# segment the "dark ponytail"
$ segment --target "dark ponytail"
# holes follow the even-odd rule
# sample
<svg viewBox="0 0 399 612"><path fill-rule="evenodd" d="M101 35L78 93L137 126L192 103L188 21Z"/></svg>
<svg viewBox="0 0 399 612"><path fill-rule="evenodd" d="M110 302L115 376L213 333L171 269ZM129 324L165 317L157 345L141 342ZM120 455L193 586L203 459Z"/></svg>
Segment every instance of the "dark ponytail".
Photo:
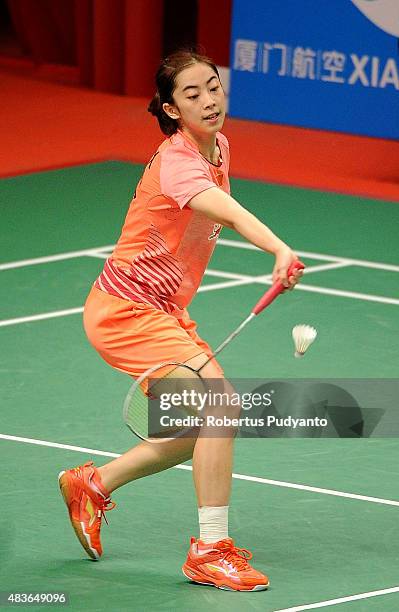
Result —
<svg viewBox="0 0 399 612"><path fill-rule="evenodd" d="M156 74L156 84L157 90L155 95L148 106L148 110L152 115L156 116L161 130L165 135L170 136L177 132L179 125L178 121L169 117L165 112L162 107L164 103L174 104L173 95L176 85L176 79L178 74L184 69L197 63L203 63L211 67L219 79L219 74L216 66L211 59L207 57L188 50L182 50L174 53L163 60Z"/></svg>
<svg viewBox="0 0 399 612"><path fill-rule="evenodd" d="M178 126L178 121L169 117L163 109L159 92L157 91L155 95L151 101L148 107L148 111L157 118L161 130L165 135L170 136L177 132Z"/></svg>

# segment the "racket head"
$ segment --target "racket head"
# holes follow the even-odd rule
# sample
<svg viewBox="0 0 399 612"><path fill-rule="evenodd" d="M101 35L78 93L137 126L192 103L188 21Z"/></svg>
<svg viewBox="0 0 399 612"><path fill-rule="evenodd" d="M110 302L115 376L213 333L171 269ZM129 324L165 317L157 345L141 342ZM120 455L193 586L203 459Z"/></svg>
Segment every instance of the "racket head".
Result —
<svg viewBox="0 0 399 612"><path fill-rule="evenodd" d="M173 407L160 409L160 401L162 397L176 393L181 395L185 391L189 392L194 389L198 392L205 390L205 382L198 371L185 364L178 362L166 362L156 365L144 372L131 386L126 396L123 407L123 419L128 428L137 436L145 441L153 443L163 443L183 436L188 437L197 437L201 419L197 411L190 406ZM167 415L171 419L179 419L183 420L192 416L181 425L161 426L160 419L161 414ZM193 420L197 416L197 421Z"/></svg>

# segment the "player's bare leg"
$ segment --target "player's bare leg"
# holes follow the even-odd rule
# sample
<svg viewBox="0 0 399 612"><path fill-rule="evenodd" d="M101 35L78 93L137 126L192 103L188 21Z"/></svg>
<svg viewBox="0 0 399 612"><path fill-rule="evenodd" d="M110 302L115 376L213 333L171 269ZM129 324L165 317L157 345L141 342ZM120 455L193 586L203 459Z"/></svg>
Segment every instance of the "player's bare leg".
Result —
<svg viewBox="0 0 399 612"><path fill-rule="evenodd" d="M129 450L119 457L98 468L104 486L110 493L129 482L164 470L193 458L194 480L199 506L211 505L222 506L227 505L230 494L233 450L233 437L216 438L205 435L198 438L182 438L160 443L143 442ZM220 378L221 374L215 363L211 361L201 370L201 375L206 378ZM203 353L186 362L193 368L199 368L208 358Z"/></svg>
<svg viewBox="0 0 399 612"><path fill-rule="evenodd" d="M195 438L182 438L160 443L142 442L114 460L98 468L98 470L105 488L111 493L116 489L129 482L164 470L186 461L192 457L195 443Z"/></svg>

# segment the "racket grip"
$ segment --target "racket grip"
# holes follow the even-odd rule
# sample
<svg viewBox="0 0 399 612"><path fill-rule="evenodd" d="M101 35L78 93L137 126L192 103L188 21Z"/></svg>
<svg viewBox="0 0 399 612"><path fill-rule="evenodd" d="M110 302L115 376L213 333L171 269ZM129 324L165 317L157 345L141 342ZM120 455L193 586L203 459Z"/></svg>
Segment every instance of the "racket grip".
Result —
<svg viewBox="0 0 399 612"><path fill-rule="evenodd" d="M273 302L275 298L279 296L286 288L281 281L276 281L266 292L257 303L252 310L252 313L256 315ZM297 260L292 263L289 268L287 274L288 277L292 275L296 271L304 269L305 265L301 261Z"/></svg>

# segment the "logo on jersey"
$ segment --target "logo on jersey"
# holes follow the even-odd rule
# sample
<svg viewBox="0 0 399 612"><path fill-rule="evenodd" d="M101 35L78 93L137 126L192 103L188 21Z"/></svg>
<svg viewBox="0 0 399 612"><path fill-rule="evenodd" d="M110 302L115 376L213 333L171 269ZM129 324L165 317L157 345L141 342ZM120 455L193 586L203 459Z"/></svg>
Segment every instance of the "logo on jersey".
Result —
<svg viewBox="0 0 399 612"><path fill-rule="evenodd" d="M222 228L222 225L220 224L214 224L213 229L211 234L208 238L208 240L212 240L216 238L219 234Z"/></svg>
<svg viewBox="0 0 399 612"><path fill-rule="evenodd" d="M371 21L378 27L388 33L394 36L399 36L399 4L398 0L352 0L353 4Z"/></svg>

